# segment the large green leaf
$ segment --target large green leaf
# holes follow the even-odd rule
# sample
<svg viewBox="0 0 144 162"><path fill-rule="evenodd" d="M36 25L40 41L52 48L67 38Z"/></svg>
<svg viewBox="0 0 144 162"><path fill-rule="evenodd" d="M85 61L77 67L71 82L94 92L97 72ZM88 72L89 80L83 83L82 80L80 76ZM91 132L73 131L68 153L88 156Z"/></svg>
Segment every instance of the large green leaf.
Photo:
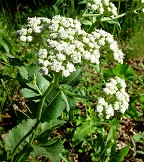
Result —
<svg viewBox="0 0 144 162"><path fill-rule="evenodd" d="M16 146L25 135L31 130L34 125L35 125L36 121L35 119L27 119L29 120L24 121L15 127L11 130L9 132L5 137L4 139L5 145L6 150L11 152L11 154L14 150ZM25 142L29 142L30 138L29 137L27 138L26 139L23 143L22 142L15 153L18 153L21 149L22 151L24 144L25 146Z"/></svg>
<svg viewBox="0 0 144 162"><path fill-rule="evenodd" d="M42 118L41 118L43 122L52 120L58 118L62 113L66 106L66 104L64 100L63 100L60 92L57 88L53 87L49 93L47 95L45 100L45 104L44 108L42 112Z"/></svg>
<svg viewBox="0 0 144 162"><path fill-rule="evenodd" d="M26 144L22 150L16 155L13 161L16 162L25 162L28 158L30 154L33 150L33 148L28 144Z"/></svg>
<svg viewBox="0 0 144 162"><path fill-rule="evenodd" d="M25 98L29 98L38 97L39 96L38 92L37 92L34 90L32 90L27 88L23 88L22 87L21 92Z"/></svg>
<svg viewBox="0 0 144 162"><path fill-rule="evenodd" d="M39 156L43 156L49 159L53 162L60 162L60 158L59 154L62 153L63 149L63 145L61 140L59 139L56 141L50 141L49 143L36 145L32 144L31 146L32 146L34 151L33 153L35 157Z"/></svg>
<svg viewBox="0 0 144 162"><path fill-rule="evenodd" d="M96 131L96 127L94 123L92 122L94 121L85 121L81 126L77 127L74 133L73 139L72 139L74 142L76 144L80 142L86 138L86 137L90 135Z"/></svg>
<svg viewBox="0 0 144 162"><path fill-rule="evenodd" d="M40 74L39 69L37 66L33 65L31 65L31 66L27 68L25 67L26 72L27 70L27 78L26 78L22 69L24 68L22 67L20 67L18 68L21 75L22 79L29 79L25 82L24 80L24 85L22 82L22 86L27 88L22 88L22 90L21 91L25 98L33 98L34 101L35 99L35 97L42 96L48 87L50 83ZM30 80L32 81L29 81Z"/></svg>
<svg viewBox="0 0 144 162"><path fill-rule="evenodd" d="M117 64L115 68L112 68L104 70L103 71L104 78L105 77L118 76L125 79L130 79L134 78L134 72L130 69L128 65L124 64Z"/></svg>
<svg viewBox="0 0 144 162"><path fill-rule="evenodd" d="M79 69L71 73L71 74L68 78L67 76L66 83L72 86L74 86L78 85L82 77L82 68L79 68Z"/></svg>
<svg viewBox="0 0 144 162"><path fill-rule="evenodd" d="M36 134L36 138L39 142L43 143L47 140L49 136L52 132L52 131L65 123L65 121L61 120L53 119L55 120L52 120L49 122L40 123L40 124L37 130Z"/></svg>
<svg viewBox="0 0 144 162"><path fill-rule="evenodd" d="M125 159L124 158L128 153L130 149L130 148L131 147L127 146L123 148L118 152L114 155L112 159L110 159L110 162L121 162Z"/></svg>
<svg viewBox="0 0 144 162"><path fill-rule="evenodd" d="M2 46L7 54L8 52L9 54L9 48L7 42L6 44L6 39L2 38L0 38L0 48Z"/></svg>
<svg viewBox="0 0 144 162"><path fill-rule="evenodd" d="M116 126L113 126L111 127L106 140L106 145L110 140L114 140L115 142L116 138Z"/></svg>

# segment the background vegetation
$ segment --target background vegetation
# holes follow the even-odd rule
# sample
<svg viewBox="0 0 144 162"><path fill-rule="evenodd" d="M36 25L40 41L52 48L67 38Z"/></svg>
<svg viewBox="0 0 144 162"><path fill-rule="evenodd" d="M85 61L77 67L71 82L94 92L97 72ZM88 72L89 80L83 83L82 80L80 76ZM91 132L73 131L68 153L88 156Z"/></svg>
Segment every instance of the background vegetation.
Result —
<svg viewBox="0 0 144 162"><path fill-rule="evenodd" d="M107 121L98 118L94 118L94 112L93 108L96 103L86 100L78 99L76 104L70 112L70 116L66 124L53 132L52 136L60 136L63 140L65 148L64 153L62 156L63 159L70 157L72 161L99 161L99 158L106 159L109 148L113 148L114 152L116 152L122 148L125 148L118 154L123 154L122 161L139 162L144 161L144 90L144 13L140 11L137 12L134 12L118 19L119 25L103 22L99 27L104 29L114 35L120 46L125 54L125 62L124 66L117 66L115 71L111 69L103 71L103 75L118 73L122 76L124 73L128 86L128 91L130 95L130 105L128 110L125 115L121 115ZM40 0L36 1L20 0L10 1L0 0L0 19L0 134L2 139L8 131L25 119L34 114L34 110L29 110L34 103L33 103L22 96L19 83L20 80L18 71L14 66L15 62L10 59L11 54L26 64L27 65L32 64L35 60L34 54L27 48L23 46L23 44L17 41L14 35L15 31L21 27L22 25L26 23L27 17L42 16L50 18L56 14L60 14L72 17L71 8L67 4L65 0ZM85 72L83 76L81 84L78 85L80 89L80 93L87 95L94 95L97 88L97 83L100 82L97 70L92 67L85 66ZM133 7L138 6L138 1L116 1L115 3L120 13L128 12L133 9ZM96 122L93 129L88 127L85 133L80 131L84 129L83 128ZM65 112L62 116L63 119L67 119ZM76 11L81 10L75 5ZM4 154L1 150L0 156ZM78 0L74 3L76 4L80 1ZM41 160L39 157L35 160ZM90 122L89 118L93 118ZM71 5L70 1L67 2ZM116 159L112 159L114 162Z"/></svg>

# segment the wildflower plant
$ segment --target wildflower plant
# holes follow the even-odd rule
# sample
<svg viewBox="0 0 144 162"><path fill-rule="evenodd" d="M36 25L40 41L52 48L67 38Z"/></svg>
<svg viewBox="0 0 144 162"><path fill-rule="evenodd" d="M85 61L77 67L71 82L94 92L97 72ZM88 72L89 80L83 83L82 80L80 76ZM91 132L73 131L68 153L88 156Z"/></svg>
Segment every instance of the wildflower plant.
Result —
<svg viewBox="0 0 144 162"><path fill-rule="evenodd" d="M17 68L21 77L21 81L23 82L21 91L25 98L31 99L37 115L23 122L9 132L4 139L6 152L8 150L10 161L23 161L31 157L44 156L54 162L60 161L62 156L63 146L61 139L59 137L53 138L50 136L54 129L58 128L66 122L60 119L64 111L68 115L71 109L75 104L74 98L76 97L84 99L96 101L97 105L95 108L95 114L102 118L107 119L114 117L115 113L120 113L124 114L129 105L129 96L126 91L126 81L118 76L114 76L113 78L109 78L100 94L102 96L85 96L78 94L73 86L77 86L81 79L82 67L91 64L96 65L100 67L103 60L108 63L123 64L124 55L117 42L111 34L101 29L97 29L97 23L106 20L105 17L109 17L109 19L116 19L118 16L117 9L113 3L108 0L91 0L79 2L81 4L86 4L86 7L81 14L72 18L59 15L56 15L51 18L39 17L28 17L26 25L16 32L19 41L33 46L37 51L37 60L35 60L36 64L31 65L27 67L23 64ZM87 15L92 17L91 25L88 29L83 27L82 22ZM15 140L14 138L18 133L18 136ZM12 58L10 59L16 61Z"/></svg>

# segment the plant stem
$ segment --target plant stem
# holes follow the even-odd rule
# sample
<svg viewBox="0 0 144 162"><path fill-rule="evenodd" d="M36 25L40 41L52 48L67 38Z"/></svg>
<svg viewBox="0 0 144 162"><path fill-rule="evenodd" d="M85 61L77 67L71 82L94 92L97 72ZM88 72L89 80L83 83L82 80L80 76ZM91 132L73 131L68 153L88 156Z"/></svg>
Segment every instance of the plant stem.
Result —
<svg viewBox="0 0 144 162"><path fill-rule="evenodd" d="M98 26L102 19L102 16L100 16L92 25L88 31L88 33L91 33L93 30L94 29Z"/></svg>
<svg viewBox="0 0 144 162"><path fill-rule="evenodd" d="M71 0L71 6L73 13L73 17L75 18L76 17L76 13L74 4L74 0Z"/></svg>
<svg viewBox="0 0 144 162"><path fill-rule="evenodd" d="M37 119L36 123L29 132L25 135L24 136L18 143L14 149L13 154L13 158L14 156L16 151L20 145L22 143L23 143L26 138L32 134L32 136L30 140L30 143L32 143L35 137L35 133L41 121L41 115L44 104L45 99L46 97L53 87L58 86L59 86L59 76L57 72L54 76L54 77L53 81L52 81L47 89L43 95L40 101L38 108L37 115ZM13 162L13 159L12 160Z"/></svg>
<svg viewBox="0 0 144 162"><path fill-rule="evenodd" d="M64 93L70 96L71 96L84 99L93 100L97 100L97 97L84 96L75 94L61 87L58 88Z"/></svg>

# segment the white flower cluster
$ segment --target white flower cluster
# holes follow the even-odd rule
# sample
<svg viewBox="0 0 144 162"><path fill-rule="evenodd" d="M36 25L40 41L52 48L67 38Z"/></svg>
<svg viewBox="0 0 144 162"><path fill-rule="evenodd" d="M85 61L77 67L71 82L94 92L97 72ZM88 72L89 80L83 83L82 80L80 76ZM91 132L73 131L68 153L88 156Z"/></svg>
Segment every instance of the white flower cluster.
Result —
<svg viewBox="0 0 144 162"><path fill-rule="evenodd" d="M48 18L42 17L35 17L31 18L28 18L28 23L25 27L20 30L18 30L16 34L20 35L20 41L25 42L31 42L33 39L34 38L30 35L33 33L41 33L44 29L44 25L42 24L45 24L49 22L50 20Z"/></svg>
<svg viewBox="0 0 144 162"><path fill-rule="evenodd" d="M107 13L105 14L112 17L112 18L117 16L118 15L117 10L117 9L113 3L111 2L109 1L111 0L88 0L87 7L89 7L92 12L98 11L97 12L98 14L102 14Z"/></svg>
<svg viewBox="0 0 144 162"><path fill-rule="evenodd" d="M81 29L81 25L79 21L75 19L63 17L59 15L55 15L52 19L42 18L28 18L28 23L25 27L18 31L20 36L20 40L25 42L26 41L34 39L33 35L42 32L41 36L43 35L45 41L41 49L39 50L37 63L41 66L41 72L45 75L47 75L49 71L61 72L63 76L67 77L72 72L76 70L76 66L83 62L89 62L95 64L99 64L100 60L100 54L104 50L111 50L113 54L113 59L120 63L123 63L123 53L119 50L116 40L115 42L112 35L102 30L96 30L90 34Z"/></svg>
<svg viewBox="0 0 144 162"><path fill-rule="evenodd" d="M103 46L106 48L107 47L106 51L107 50L109 49L113 54L113 57L115 61L116 59L119 63L123 64L123 60L124 56L123 52L119 49L117 42L117 41L114 40L113 36L109 33L103 30L96 29L95 31L91 33L94 37L98 43L98 45L102 47Z"/></svg>
<svg viewBox="0 0 144 162"><path fill-rule="evenodd" d="M112 116L114 116L114 112L117 111L121 112L123 115L128 108L129 104L129 96L125 90L126 86L124 79L122 79L116 76L114 79L110 79L110 82L107 82L105 88L103 88L104 96L106 97L100 98L102 97L98 98L98 105L96 107L96 111L98 112L99 116L103 117L103 116L107 118L105 119L109 119Z"/></svg>

